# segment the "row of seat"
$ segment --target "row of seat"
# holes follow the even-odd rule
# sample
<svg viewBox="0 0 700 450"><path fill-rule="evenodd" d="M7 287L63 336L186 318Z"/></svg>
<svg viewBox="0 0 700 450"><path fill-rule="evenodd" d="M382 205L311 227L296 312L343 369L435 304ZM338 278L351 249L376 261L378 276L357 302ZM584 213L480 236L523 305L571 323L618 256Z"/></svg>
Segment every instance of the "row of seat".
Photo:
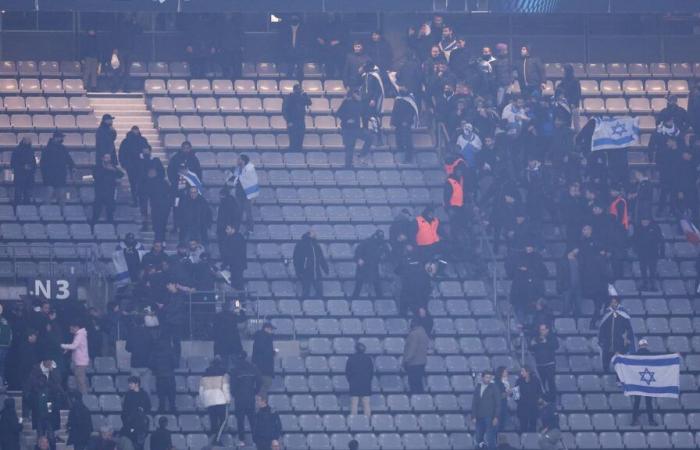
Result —
<svg viewBox="0 0 700 450"><path fill-rule="evenodd" d="M292 93L293 86L299 83L297 80L281 80L263 79L259 80L245 79L238 79L234 81L223 79L215 79L211 81L207 79L171 79L167 80L159 79L146 79L144 83L144 90L147 95L206 96L214 95L219 96L278 96ZM301 84L305 92L312 96L344 96L346 92L343 82L339 80L303 80Z"/></svg>
<svg viewBox="0 0 700 450"><path fill-rule="evenodd" d="M150 109L157 114L192 114L196 113L205 114L281 114L283 100L279 97L239 97L196 97L188 97L151 97L150 102ZM318 97L313 97L310 109L313 114L330 114L338 108L342 99L330 99ZM383 106L384 113L390 113L393 106L393 99L387 99Z"/></svg>
<svg viewBox="0 0 700 450"><path fill-rule="evenodd" d="M72 112L76 113L91 112L93 109L88 97L57 97L53 96L48 98L31 96L27 97L17 96L6 96L0 100L0 110L10 113L20 113L24 112L37 113L43 113L47 112L56 113L67 113Z"/></svg>
<svg viewBox="0 0 700 450"><path fill-rule="evenodd" d="M658 113L666 107L667 103L666 98L654 98L650 100L646 98L637 98L628 99L622 98L585 98L583 101L583 108L586 114L626 114L630 113L643 114ZM683 102L679 101L679 105L687 109L687 101Z"/></svg>
<svg viewBox="0 0 700 450"><path fill-rule="evenodd" d="M581 88L581 92L584 97L591 96L628 96L633 97L646 95L651 97L660 96L671 94L679 96L687 96L689 93L689 88L687 80L663 80L655 79L643 81L641 80L625 80L621 82L618 80L596 80L585 79L580 80Z"/></svg>
<svg viewBox="0 0 700 450"><path fill-rule="evenodd" d="M67 78L63 80L51 78L40 80L36 78L22 78L18 80L11 78L0 78L0 95L14 95L18 94L29 95L82 95L86 93L82 79Z"/></svg>
<svg viewBox="0 0 700 450"><path fill-rule="evenodd" d="M700 63L625 63L570 63L574 69L574 73L577 78L625 78L629 77L638 78L685 78L700 77ZM563 78L564 74L564 67L567 63L545 63L545 73L547 78L552 78L556 79Z"/></svg>
<svg viewBox="0 0 700 450"><path fill-rule="evenodd" d="M18 61L4 60L0 62L0 77L12 77L16 76L25 77L35 77L39 76L46 77L82 77L82 67L80 61L38 61L26 60Z"/></svg>
<svg viewBox="0 0 700 450"><path fill-rule="evenodd" d="M11 130L18 132L25 131L52 131L59 130L68 132L73 131L95 131L99 125L99 120L94 114L88 113L75 115L71 114L60 114L56 115L48 114L11 114L13 115L0 114L0 131L4 132Z"/></svg>

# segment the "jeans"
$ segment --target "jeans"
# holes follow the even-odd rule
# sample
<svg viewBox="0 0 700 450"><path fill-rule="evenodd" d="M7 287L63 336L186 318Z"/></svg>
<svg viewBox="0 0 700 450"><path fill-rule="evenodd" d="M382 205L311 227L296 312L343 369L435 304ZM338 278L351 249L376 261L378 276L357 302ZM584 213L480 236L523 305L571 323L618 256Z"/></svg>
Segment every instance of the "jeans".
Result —
<svg viewBox="0 0 700 450"><path fill-rule="evenodd" d="M546 365L537 365L537 371L540 377L541 382L543 391L549 395L552 400L556 394L555 375L556 371L555 364L550 364Z"/></svg>
<svg viewBox="0 0 700 450"><path fill-rule="evenodd" d="M424 393L424 388L423 381L425 373L425 365L407 365L406 370L408 378L409 390L410 394L420 394Z"/></svg>
<svg viewBox="0 0 700 450"><path fill-rule="evenodd" d="M263 398L267 398L269 389L270 389L273 379L273 377L268 375L262 375L261 378L261 384L260 388L258 392L258 395Z"/></svg>
<svg viewBox="0 0 700 450"><path fill-rule="evenodd" d="M495 450L496 448L496 443L497 427L493 426L492 418L477 418L475 426L475 436L474 434L475 444L477 447L483 442L485 442L488 448Z"/></svg>
<svg viewBox="0 0 700 450"><path fill-rule="evenodd" d="M360 397L358 396L351 396L350 401L351 399L351 410L350 415L357 415L359 408L359 404L360 398L362 401L363 412L365 416L370 417L371 415L370 400L370 396L364 396Z"/></svg>
<svg viewBox="0 0 700 450"><path fill-rule="evenodd" d="M410 126L397 126L396 129L396 140L398 151L405 151L405 159L408 163L413 160L414 149L413 142L412 134L412 130Z"/></svg>

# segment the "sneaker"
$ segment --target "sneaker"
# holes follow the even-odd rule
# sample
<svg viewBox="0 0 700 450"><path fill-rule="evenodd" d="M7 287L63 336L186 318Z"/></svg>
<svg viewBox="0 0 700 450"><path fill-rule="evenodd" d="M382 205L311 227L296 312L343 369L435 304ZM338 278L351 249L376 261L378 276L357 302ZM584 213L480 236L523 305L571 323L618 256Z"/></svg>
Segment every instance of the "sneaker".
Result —
<svg viewBox="0 0 700 450"><path fill-rule="evenodd" d="M238 443L238 447L244 447L246 446L246 442L244 441L239 441Z"/></svg>

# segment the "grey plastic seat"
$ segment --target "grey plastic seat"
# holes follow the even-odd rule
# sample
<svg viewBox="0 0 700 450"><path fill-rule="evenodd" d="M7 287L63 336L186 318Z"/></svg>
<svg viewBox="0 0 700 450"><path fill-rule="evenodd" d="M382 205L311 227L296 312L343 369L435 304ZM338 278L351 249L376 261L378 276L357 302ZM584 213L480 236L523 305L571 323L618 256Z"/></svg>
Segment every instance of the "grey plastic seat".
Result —
<svg viewBox="0 0 700 450"><path fill-rule="evenodd" d="M396 429L393 416L389 414L374 414L371 418L371 427L373 431L378 432L394 431Z"/></svg>
<svg viewBox="0 0 700 450"><path fill-rule="evenodd" d="M592 432L577 432L575 440L576 444L576 448L581 449L600 449L600 444L597 433ZM571 431L575 430L573 427Z"/></svg>
<svg viewBox="0 0 700 450"><path fill-rule="evenodd" d="M404 394L392 394L387 396L387 405L389 409L393 412L408 412L412 411L412 409L409 398Z"/></svg>

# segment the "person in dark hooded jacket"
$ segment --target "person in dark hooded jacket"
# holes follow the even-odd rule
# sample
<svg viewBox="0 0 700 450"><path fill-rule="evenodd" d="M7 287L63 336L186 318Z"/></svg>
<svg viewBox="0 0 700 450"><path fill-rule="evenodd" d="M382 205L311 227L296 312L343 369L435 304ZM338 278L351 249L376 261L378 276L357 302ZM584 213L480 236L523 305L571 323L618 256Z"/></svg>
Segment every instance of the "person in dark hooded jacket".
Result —
<svg viewBox="0 0 700 450"><path fill-rule="evenodd" d="M239 324L247 322L247 317L245 311L242 307L239 300L234 301L227 301L223 310L214 316L212 332L214 343L214 354L221 356L222 360L228 365L232 358L235 359L243 350L240 333L238 328Z"/></svg>
<svg viewBox="0 0 700 450"><path fill-rule="evenodd" d="M207 201L199 192L197 187L190 187L188 195L184 197L179 207L181 211L180 236L180 241L187 241L196 240L206 244L208 241L208 231L212 221L212 217L211 210Z"/></svg>
<svg viewBox="0 0 700 450"><path fill-rule="evenodd" d="M63 144L64 135L60 132L55 132L42 152L39 165L44 185L47 187L47 201L51 201L54 196L61 207L65 202L65 189L67 182L67 177L70 176L75 168L75 164L68 151Z"/></svg>
<svg viewBox="0 0 700 450"><path fill-rule="evenodd" d="M239 290L243 290L245 285L244 272L247 268L247 247L245 238L233 224L228 224L225 229L225 235L219 239L219 243L222 265L230 271L230 283L233 288Z"/></svg>
<svg viewBox="0 0 700 450"><path fill-rule="evenodd" d="M150 438L150 450L172 450L173 447L172 442L172 433L167 429L168 423L168 418L164 416L161 416L158 421L158 429L151 433Z"/></svg>
<svg viewBox="0 0 700 450"><path fill-rule="evenodd" d="M317 296L323 299L322 277L322 273L329 274L329 268L320 245L317 240L315 230L312 229L303 235L301 240L296 244L293 254L293 261L296 274L300 280L302 285L302 292L301 297L304 299L309 298L311 286L313 286Z"/></svg>
<svg viewBox="0 0 700 450"><path fill-rule="evenodd" d="M359 243L355 251L356 272L355 279L355 287L351 298L359 298L364 284L369 283L373 285L376 297L381 299L382 293L380 266L381 261L386 257L389 252L388 246L384 239L384 234L382 230L377 230L371 237L364 240Z"/></svg>
<svg viewBox="0 0 700 450"><path fill-rule="evenodd" d="M523 318L527 312L534 309L534 302L544 295L544 281L548 273L541 254L536 251L534 243L530 242L525 244L524 250L513 254L508 259L506 263L506 271L512 279L510 296L510 300L515 312L519 317Z"/></svg>
<svg viewBox="0 0 700 450"><path fill-rule="evenodd" d="M242 221L242 210L235 196L231 195L231 191L227 186L220 191L220 201L217 213L217 236L220 240L225 234L226 226L230 224L234 226L234 228L239 229Z"/></svg>
<svg viewBox="0 0 700 450"><path fill-rule="evenodd" d="M165 241L167 224L173 204L173 199L171 187L164 177L164 173L154 168L150 168L147 173L147 178L144 184L144 188L147 193L150 206L150 214L153 226L154 236L154 241Z"/></svg>
<svg viewBox="0 0 700 450"><path fill-rule="evenodd" d="M34 179L37 166L31 139L27 136L23 137L18 145L12 153L10 165L14 176L14 201L15 205L32 203L32 190L34 183Z"/></svg>
<svg viewBox="0 0 700 450"><path fill-rule="evenodd" d="M82 394L76 391L71 394L71 404L69 412L68 421L66 427L68 431L68 438L67 445L73 445L75 450L86 450L93 429L91 417L91 413L83 402L82 398Z"/></svg>
<svg viewBox="0 0 700 450"><path fill-rule="evenodd" d="M3 409L0 413L0 448L4 450L21 450L20 439L22 428L22 423L17 416L15 403L15 399L11 397L4 400ZM76 448L76 450L82 450L77 448Z"/></svg>
<svg viewBox="0 0 700 450"><path fill-rule="evenodd" d="M364 416L370 417L371 414L369 398L372 391L372 380L374 376L374 367L372 359L366 352L366 346L358 342L355 346L355 353L348 357L345 368L345 373L349 387L349 392L351 399L351 415L357 415L359 400L362 399Z"/></svg>
<svg viewBox="0 0 700 450"><path fill-rule="evenodd" d="M93 205L92 224L97 223L104 208L106 211L107 222L114 223L114 212L116 205L116 191L119 181L124 175L122 171L115 167L109 155L105 154L100 162L95 167L93 171L95 194L95 201Z"/></svg>
<svg viewBox="0 0 700 450"><path fill-rule="evenodd" d="M232 390L232 395L234 399L239 443L245 443L245 419L247 418L249 423L250 429L254 431L255 423L255 412L256 394L260 388L262 379L260 372L256 366L247 360L247 356L246 352L240 351L235 366L230 375Z"/></svg>
<svg viewBox="0 0 700 450"><path fill-rule="evenodd" d="M639 257L640 261L640 269L642 277L642 290L657 291L657 267L658 259L664 256L665 250L664 240L659 225L655 222L648 218L642 218L638 226L634 227L634 233L633 240L635 251Z"/></svg>
<svg viewBox="0 0 700 450"><path fill-rule="evenodd" d="M142 136L138 127L133 126L121 143L119 149L119 163L125 170L127 174L129 182L133 205L136 205L140 196L140 185L141 177L139 165L139 161L141 158L141 151L149 146L147 140Z"/></svg>
<svg viewBox="0 0 700 450"><path fill-rule="evenodd" d="M609 372L611 358L616 354L625 354L634 350L635 338L631 323L631 317L621 306L618 298L612 296L608 307L601 321L598 336L598 342L601 349L602 367L604 372Z"/></svg>
<svg viewBox="0 0 700 450"><path fill-rule="evenodd" d="M267 398L267 394L272 382L274 375L275 365L274 360L275 356L274 339L273 333L274 327L270 322L265 322L261 330L256 331L253 337L252 363L257 367L260 372L262 379L260 388L258 393L260 397Z"/></svg>
<svg viewBox="0 0 700 450"><path fill-rule="evenodd" d="M117 135L116 131L113 126L113 121L114 117L109 114L104 114L95 135L96 143L96 164L99 164L103 159L103 155L108 154L114 167L118 165L118 161L116 151L115 142Z"/></svg>
<svg viewBox="0 0 700 450"><path fill-rule="evenodd" d="M158 398L159 411L165 413L175 411L176 408L175 404L176 390L175 371L180 364L169 339L165 338L158 338L155 343L153 351L151 355L150 367L154 374L156 381L156 391Z"/></svg>
<svg viewBox="0 0 700 450"><path fill-rule="evenodd" d="M202 171L200 163L192 148L190 141L186 141L181 144L180 150L170 158L167 171L168 179L173 189L177 190L179 181L179 171L184 168L185 169L193 172L203 182Z"/></svg>
<svg viewBox="0 0 700 450"><path fill-rule="evenodd" d="M283 431L280 418L278 414L271 409L267 402L267 399L262 397L257 400L259 408L255 416L255 425L253 429L253 440L256 445L258 450L270 450L274 446L278 449Z"/></svg>
<svg viewBox="0 0 700 450"><path fill-rule="evenodd" d="M594 329L596 321L600 318L601 310L608 301L609 264L604 247L593 235L593 228L589 225L584 225L581 232L581 239L578 246L578 256L582 290L584 297L592 299L594 303L594 310L589 327Z"/></svg>

